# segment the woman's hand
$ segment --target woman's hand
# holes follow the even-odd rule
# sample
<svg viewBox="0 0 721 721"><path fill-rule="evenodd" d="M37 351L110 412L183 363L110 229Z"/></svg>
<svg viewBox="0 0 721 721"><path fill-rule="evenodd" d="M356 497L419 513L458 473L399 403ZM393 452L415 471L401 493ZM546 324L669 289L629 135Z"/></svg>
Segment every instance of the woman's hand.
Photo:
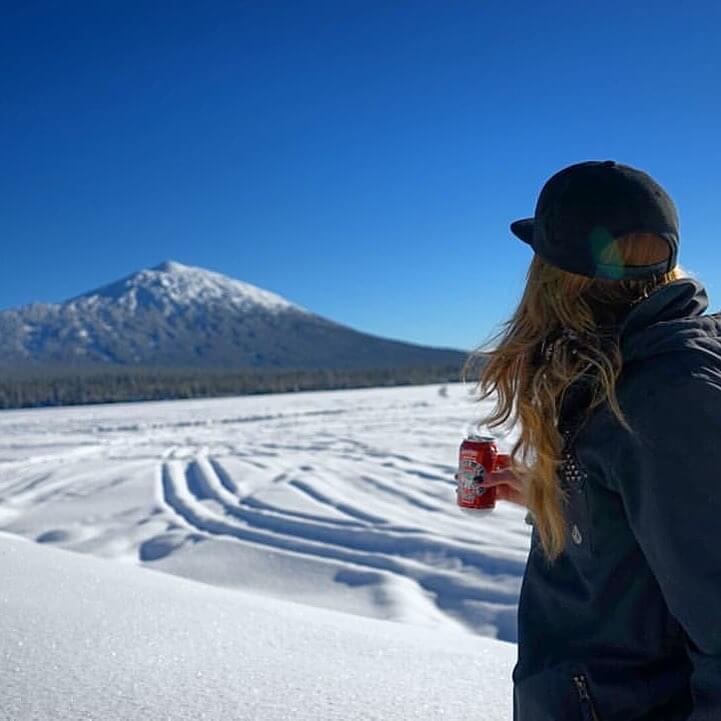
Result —
<svg viewBox="0 0 721 721"><path fill-rule="evenodd" d="M486 473L483 481L478 484L484 488L496 487L496 500L504 500L525 507L526 505L523 499L521 482L510 469L501 469L489 474ZM454 477L457 483L459 479L457 472Z"/></svg>
<svg viewBox="0 0 721 721"><path fill-rule="evenodd" d="M486 473L483 480L479 485L484 488L496 487L496 500L504 500L525 507L526 505L523 498L521 481L516 476L510 468L504 468L490 473Z"/></svg>

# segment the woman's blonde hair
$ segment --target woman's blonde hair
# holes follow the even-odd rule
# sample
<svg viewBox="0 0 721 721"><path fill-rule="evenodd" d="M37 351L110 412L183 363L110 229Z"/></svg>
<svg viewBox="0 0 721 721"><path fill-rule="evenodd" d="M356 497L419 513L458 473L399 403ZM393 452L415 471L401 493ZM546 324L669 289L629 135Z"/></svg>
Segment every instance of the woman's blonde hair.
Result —
<svg viewBox="0 0 721 721"><path fill-rule="evenodd" d="M669 272L643 280L607 280L570 273L550 265L535 254L528 270L523 296L513 315L490 340L469 356L462 373L463 380L472 369L480 367L478 382L479 402L495 395L495 407L480 423L490 428L518 423L520 433L511 450L513 472L522 480L524 501L531 512L546 559L552 562L566 546L566 523L563 510L566 499L557 477L563 446L563 437L558 428L559 413L566 389L579 378L590 380L587 413L604 402L625 429L631 430L616 398L616 381L622 368L622 357L614 324L619 316L657 287L688 275L678 264ZM661 236L647 233L635 233L618 238L606 250L599 262L646 265L668 258L669 246ZM551 354L545 342L555 336ZM491 352L481 349L494 343Z"/></svg>

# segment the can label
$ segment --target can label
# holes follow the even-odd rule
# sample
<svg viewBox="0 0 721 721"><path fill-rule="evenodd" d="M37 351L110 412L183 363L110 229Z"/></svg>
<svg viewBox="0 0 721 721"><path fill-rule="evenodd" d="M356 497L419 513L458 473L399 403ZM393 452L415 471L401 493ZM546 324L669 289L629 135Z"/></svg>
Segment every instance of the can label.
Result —
<svg viewBox="0 0 721 721"><path fill-rule="evenodd" d="M459 471L458 492L458 504L472 507L476 505L477 498L484 494L488 489L482 487L478 484L483 481L485 474L485 469L483 465L476 460L474 456L461 459Z"/></svg>
<svg viewBox="0 0 721 721"><path fill-rule="evenodd" d="M460 448L459 457L459 467L457 477L457 504L463 511L488 511L495 507L496 494L495 487L487 488L480 486L487 472L491 472L494 468L498 450L493 438L472 436L465 439Z"/></svg>

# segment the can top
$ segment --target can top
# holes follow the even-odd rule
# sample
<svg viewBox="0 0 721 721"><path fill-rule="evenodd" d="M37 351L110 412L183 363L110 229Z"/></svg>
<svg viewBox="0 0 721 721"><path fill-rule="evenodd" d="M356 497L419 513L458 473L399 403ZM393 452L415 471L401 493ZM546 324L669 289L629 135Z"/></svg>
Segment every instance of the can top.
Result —
<svg viewBox="0 0 721 721"><path fill-rule="evenodd" d="M491 436L482 435L478 433L472 431L468 433L467 438L468 440L477 441L491 442L495 442L495 438Z"/></svg>

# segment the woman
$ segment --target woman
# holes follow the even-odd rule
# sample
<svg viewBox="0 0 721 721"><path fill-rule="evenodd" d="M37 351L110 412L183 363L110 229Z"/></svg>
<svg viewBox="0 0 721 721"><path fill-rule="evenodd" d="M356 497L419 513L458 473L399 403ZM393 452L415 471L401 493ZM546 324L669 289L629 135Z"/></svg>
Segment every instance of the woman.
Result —
<svg viewBox="0 0 721 721"><path fill-rule="evenodd" d="M594 161L573 165L552 176L540 193L534 217L511 224L512 231L535 250L520 306L498 335L479 376L480 400L493 396L497 403L484 422L489 427L517 424L520 433L512 449L513 466L486 477L485 485L497 487L498 497L525 505L533 528L518 610L518 658L514 671L514 721L721 721L721 544L714 535L721 524L721 314L703 315L709 303L703 286L678 266L678 218L672 199L648 174L622 164Z"/></svg>

